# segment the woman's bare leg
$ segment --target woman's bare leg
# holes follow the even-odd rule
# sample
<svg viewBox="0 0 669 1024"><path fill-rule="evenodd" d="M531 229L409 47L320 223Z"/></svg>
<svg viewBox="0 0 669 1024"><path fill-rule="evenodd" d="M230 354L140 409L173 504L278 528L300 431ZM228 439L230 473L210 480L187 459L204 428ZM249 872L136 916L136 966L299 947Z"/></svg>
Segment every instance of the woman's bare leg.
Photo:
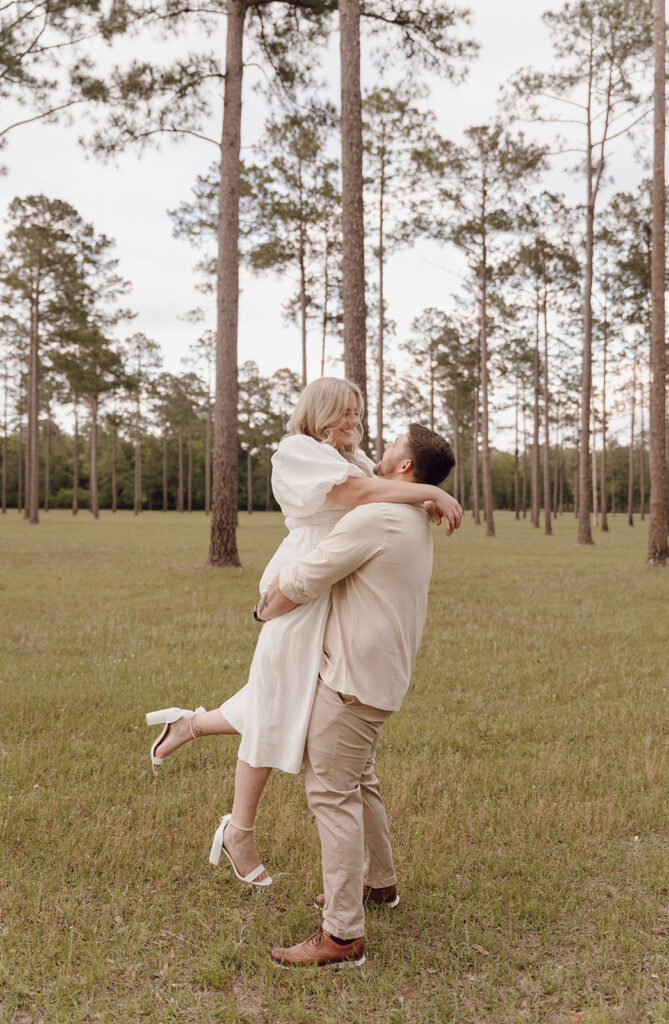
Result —
<svg viewBox="0 0 669 1024"><path fill-rule="evenodd" d="M224 717L219 708L209 711L196 714L191 719L181 718L171 724L163 740L155 752L156 756L165 758L185 743L193 739L193 734L198 738L203 736L224 734L237 735L237 731ZM194 730L191 732L191 722Z"/></svg>
<svg viewBox="0 0 669 1024"><path fill-rule="evenodd" d="M257 867L260 861L255 845L253 828L258 805L271 771L269 767L254 767L238 759L235 778L235 791L230 821L226 827L223 836L223 843L241 875L245 875ZM266 872L257 879L261 880L266 876Z"/></svg>

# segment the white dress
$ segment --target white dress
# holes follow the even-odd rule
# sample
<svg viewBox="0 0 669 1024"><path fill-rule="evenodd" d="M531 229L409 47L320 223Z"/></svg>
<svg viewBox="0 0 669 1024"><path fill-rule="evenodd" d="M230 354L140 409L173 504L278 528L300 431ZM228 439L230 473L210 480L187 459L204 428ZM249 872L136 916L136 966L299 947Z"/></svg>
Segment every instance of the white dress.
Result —
<svg viewBox="0 0 669 1024"><path fill-rule="evenodd" d="M307 729L319 673L325 625L330 605L329 592L262 626L246 685L221 706L222 714L242 736L238 754L241 760L253 766L275 767L289 773L299 773L302 762ZM363 477L370 474L374 464L362 453L358 453L358 465L347 462L331 445L319 442L305 435L292 435L282 440L273 458L272 489L283 513L289 532L266 567L260 582L260 592L264 593L283 567L308 554L332 529L336 522L350 509L326 504L326 496L332 487L352 476Z"/></svg>

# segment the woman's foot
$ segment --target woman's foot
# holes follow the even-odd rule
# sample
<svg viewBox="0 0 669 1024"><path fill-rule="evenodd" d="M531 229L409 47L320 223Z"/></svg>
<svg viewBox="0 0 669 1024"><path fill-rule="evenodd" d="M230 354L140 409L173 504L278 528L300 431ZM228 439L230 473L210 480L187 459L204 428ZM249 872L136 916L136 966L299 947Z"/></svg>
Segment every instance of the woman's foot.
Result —
<svg viewBox="0 0 669 1024"><path fill-rule="evenodd" d="M156 776L159 767L167 756L190 739L199 737L202 733L193 723L194 718L205 712L201 706L194 711L177 708L170 708L148 713L146 717L147 726L163 724L162 731L151 747L151 759L153 772Z"/></svg>
<svg viewBox="0 0 669 1024"><path fill-rule="evenodd" d="M192 739L197 737L195 730L195 724L191 733L191 723L194 723L197 713L190 719L182 717L173 723L169 724L167 731L163 738L154 751L155 756L164 759L184 744Z"/></svg>
<svg viewBox="0 0 669 1024"><path fill-rule="evenodd" d="M243 827L232 823L230 814L222 817L214 837L209 858L211 865L218 866L223 855L227 858L237 878L241 881L255 886L266 887L273 881L258 859L253 836L254 826Z"/></svg>
<svg viewBox="0 0 669 1024"><path fill-rule="evenodd" d="M260 865L260 859L256 850L253 831L243 831L234 827L229 821L223 831L223 843L224 847L235 866L239 875L246 876ZM268 872L265 870L253 880L257 884L261 883L264 879L269 878Z"/></svg>

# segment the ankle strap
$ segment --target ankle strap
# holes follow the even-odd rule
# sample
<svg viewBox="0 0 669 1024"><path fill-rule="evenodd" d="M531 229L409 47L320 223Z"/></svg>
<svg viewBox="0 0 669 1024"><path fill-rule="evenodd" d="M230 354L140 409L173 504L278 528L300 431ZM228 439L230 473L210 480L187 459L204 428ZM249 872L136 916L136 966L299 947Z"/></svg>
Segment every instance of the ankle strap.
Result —
<svg viewBox="0 0 669 1024"><path fill-rule="evenodd" d="M255 830L255 825L250 827L246 827L235 824L229 817L227 823L233 827L238 830L246 832L251 832Z"/></svg>

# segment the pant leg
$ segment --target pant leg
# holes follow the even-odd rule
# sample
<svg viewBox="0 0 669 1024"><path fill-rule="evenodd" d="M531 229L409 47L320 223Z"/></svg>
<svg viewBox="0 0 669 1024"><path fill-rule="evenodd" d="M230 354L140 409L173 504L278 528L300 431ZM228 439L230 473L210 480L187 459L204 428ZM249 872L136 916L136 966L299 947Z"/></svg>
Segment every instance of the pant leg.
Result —
<svg viewBox="0 0 669 1024"><path fill-rule="evenodd" d="M390 712L355 703L345 703L339 695L319 682L308 729L305 756L305 776L307 799L318 826L321 843L325 900L323 928L339 938L356 938L364 935L364 911L362 901L364 854L363 804L360 782L376 744L378 734Z"/></svg>
<svg viewBox="0 0 669 1024"><path fill-rule="evenodd" d="M381 794L380 785L374 769L377 742L375 742L360 782L363 808L364 842L364 884L377 889L396 884L397 876L394 867L390 840L384 803Z"/></svg>

